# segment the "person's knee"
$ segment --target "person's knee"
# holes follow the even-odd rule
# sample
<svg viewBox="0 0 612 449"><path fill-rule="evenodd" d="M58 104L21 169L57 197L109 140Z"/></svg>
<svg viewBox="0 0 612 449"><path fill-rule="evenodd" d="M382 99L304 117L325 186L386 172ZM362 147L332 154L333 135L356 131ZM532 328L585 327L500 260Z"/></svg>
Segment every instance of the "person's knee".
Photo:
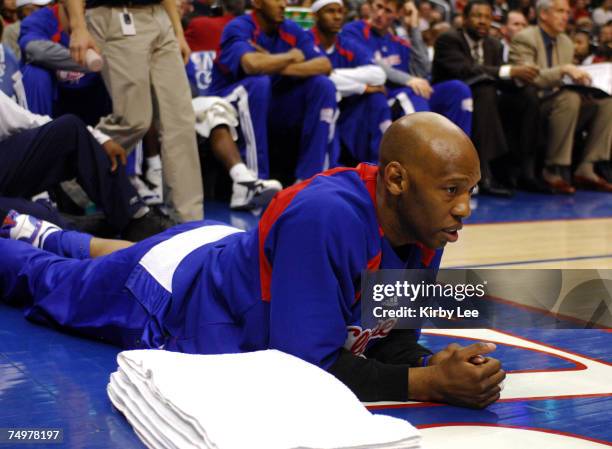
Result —
<svg viewBox="0 0 612 449"><path fill-rule="evenodd" d="M266 75L253 75L248 78L247 90L249 91L249 94L253 94L269 96L271 91L271 81L270 76Z"/></svg>
<svg viewBox="0 0 612 449"><path fill-rule="evenodd" d="M568 90L565 90L559 94L555 102L556 109L561 109L565 112L578 113L581 105L581 99L580 95L576 92Z"/></svg>
<svg viewBox="0 0 612 449"><path fill-rule="evenodd" d="M493 102L497 101L497 88L492 84L482 84L473 87L473 96L475 104L478 104L484 102Z"/></svg>
<svg viewBox="0 0 612 449"><path fill-rule="evenodd" d="M463 82L459 80L449 80L448 83L449 89L452 91L453 95L462 100L466 98L469 98L473 95L469 86Z"/></svg>
<svg viewBox="0 0 612 449"><path fill-rule="evenodd" d="M326 76L321 75L317 75L312 77L307 81L309 86L309 96L314 95L320 98L323 98L327 100L336 101L336 88L333 82Z"/></svg>
<svg viewBox="0 0 612 449"><path fill-rule="evenodd" d="M524 102L526 108L530 110L538 110L540 102L538 94L538 90L533 86L525 86L521 91L521 95Z"/></svg>
<svg viewBox="0 0 612 449"><path fill-rule="evenodd" d="M612 98L608 97L608 98L599 99L595 103L597 107L597 114L603 114L604 117L612 117ZM612 122L610 122L610 126L612 126Z"/></svg>

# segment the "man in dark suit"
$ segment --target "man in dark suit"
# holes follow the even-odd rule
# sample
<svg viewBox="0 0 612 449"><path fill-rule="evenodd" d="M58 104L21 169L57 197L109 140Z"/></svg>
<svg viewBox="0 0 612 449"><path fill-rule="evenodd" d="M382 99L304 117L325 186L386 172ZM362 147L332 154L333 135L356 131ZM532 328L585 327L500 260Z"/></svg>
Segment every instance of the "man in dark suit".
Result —
<svg viewBox="0 0 612 449"><path fill-rule="evenodd" d="M492 20L492 9L487 0L470 0L463 11L463 29L451 30L441 35L436 42L434 56L432 75L434 83L450 79L460 79L471 87L474 104L472 139L480 155L482 179L480 186L480 193L502 196L511 196L512 192L497 182L492 171L493 164L508 152L508 148L498 108L498 90L502 90L512 98L511 106L520 129L520 141L514 154L518 167L518 173L506 173L508 178L515 179L518 187L542 192L547 187L540 181L535 179L535 164L533 152L535 145L537 129L538 99L536 91L529 85L540 71L535 65L503 65L503 51L501 43L488 35Z"/></svg>

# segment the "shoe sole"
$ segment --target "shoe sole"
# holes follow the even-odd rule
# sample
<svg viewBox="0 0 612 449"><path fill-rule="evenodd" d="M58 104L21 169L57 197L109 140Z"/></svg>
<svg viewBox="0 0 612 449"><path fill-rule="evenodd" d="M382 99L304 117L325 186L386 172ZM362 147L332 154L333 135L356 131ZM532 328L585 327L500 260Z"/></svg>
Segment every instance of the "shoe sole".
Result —
<svg viewBox="0 0 612 449"><path fill-rule="evenodd" d="M238 211L246 211L262 207L267 206L279 190L271 189L263 192L259 195L253 198L249 203L242 205L236 205L234 206L230 205L230 209Z"/></svg>

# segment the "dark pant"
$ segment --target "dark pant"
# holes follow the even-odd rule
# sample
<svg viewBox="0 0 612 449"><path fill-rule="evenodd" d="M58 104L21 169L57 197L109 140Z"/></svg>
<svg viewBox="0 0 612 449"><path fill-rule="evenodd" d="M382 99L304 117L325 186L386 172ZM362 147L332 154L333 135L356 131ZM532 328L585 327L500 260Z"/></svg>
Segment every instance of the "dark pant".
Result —
<svg viewBox="0 0 612 449"><path fill-rule="evenodd" d="M7 197L18 197L27 198L56 186L59 182L75 178L89 196L104 212L109 223L119 232L124 228L143 204L128 179L124 169L120 167L112 174L110 170L110 162L104 150L93 137L80 119L71 115L65 115L40 127L23 131L0 141L0 195Z"/></svg>
<svg viewBox="0 0 612 449"><path fill-rule="evenodd" d="M499 105L510 152L512 156L513 164L517 177L528 178L537 178L537 164L539 144L539 132L541 124L539 120L539 101L537 89L532 86L520 87L512 87L504 89L500 97Z"/></svg>

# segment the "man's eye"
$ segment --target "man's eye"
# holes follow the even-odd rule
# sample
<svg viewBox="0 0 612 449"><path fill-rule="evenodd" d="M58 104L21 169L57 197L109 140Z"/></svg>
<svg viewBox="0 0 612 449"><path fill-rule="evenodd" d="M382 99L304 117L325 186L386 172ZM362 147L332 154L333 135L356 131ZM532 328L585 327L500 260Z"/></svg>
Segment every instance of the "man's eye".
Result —
<svg viewBox="0 0 612 449"><path fill-rule="evenodd" d="M446 189L449 194L456 194L457 192L457 187L455 186L450 186L452 187L447 187Z"/></svg>
<svg viewBox="0 0 612 449"><path fill-rule="evenodd" d="M474 186L469 189L469 194L472 195L473 195L476 189L476 186Z"/></svg>

